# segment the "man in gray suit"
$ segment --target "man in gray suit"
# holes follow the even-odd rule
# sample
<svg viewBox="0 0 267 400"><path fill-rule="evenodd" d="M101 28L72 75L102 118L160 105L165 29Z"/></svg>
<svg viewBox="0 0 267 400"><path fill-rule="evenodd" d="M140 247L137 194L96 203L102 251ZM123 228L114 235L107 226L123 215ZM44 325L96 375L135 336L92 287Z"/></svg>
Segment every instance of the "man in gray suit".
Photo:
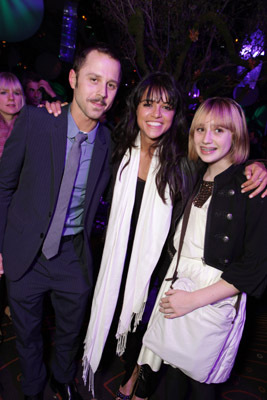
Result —
<svg viewBox="0 0 267 400"><path fill-rule="evenodd" d="M56 318L55 353L52 364L51 388L63 399L81 399L74 381L75 371L75 358L79 344L79 335L87 305L88 297L92 290L93 264L89 241L94 217L102 194L106 187L110 178L110 131L99 122L100 117L110 108L114 100L121 79L121 68L120 61L110 50L103 46L95 46L85 50L77 57L69 74L69 81L73 91L73 100L69 107L65 107L56 119L45 110L29 106L24 107L6 144L0 166L0 274L5 272L12 315L17 337L16 342L22 369L22 388L27 400L43 399L43 392L46 381L46 370L43 361L43 345L41 333L43 300L45 293L50 292Z"/></svg>

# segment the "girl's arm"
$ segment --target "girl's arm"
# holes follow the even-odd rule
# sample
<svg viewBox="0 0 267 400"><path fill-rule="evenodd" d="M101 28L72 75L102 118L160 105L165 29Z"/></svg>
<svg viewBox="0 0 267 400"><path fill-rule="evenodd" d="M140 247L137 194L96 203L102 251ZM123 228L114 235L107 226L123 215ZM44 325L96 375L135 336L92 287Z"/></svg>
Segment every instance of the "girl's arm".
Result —
<svg viewBox="0 0 267 400"><path fill-rule="evenodd" d="M205 288L200 289L193 292L189 292L181 290L171 289L165 293L167 297L163 297L160 302L160 307L159 311L165 314L165 318L171 319L182 316L196 309L216 302L235 295L239 293L239 290L229 283L222 279L220 281Z"/></svg>

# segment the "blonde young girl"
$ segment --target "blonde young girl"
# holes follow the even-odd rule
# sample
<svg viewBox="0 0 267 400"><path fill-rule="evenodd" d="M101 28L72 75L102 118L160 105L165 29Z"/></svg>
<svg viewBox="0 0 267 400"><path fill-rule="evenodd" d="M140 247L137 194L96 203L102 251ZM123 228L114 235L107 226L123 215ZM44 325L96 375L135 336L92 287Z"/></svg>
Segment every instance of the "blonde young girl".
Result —
<svg viewBox="0 0 267 400"><path fill-rule="evenodd" d="M265 243L267 232L267 201L259 197L249 198L240 193L240 185L245 179L243 174L244 164L249 154L249 141L245 117L241 107L232 99L216 97L205 101L196 112L189 133L189 158L195 161L199 158L203 164L202 178L198 183L189 217L178 267L178 278L189 278L196 287L192 292L170 289L170 281L164 280L148 327L152 327L158 312L162 312L167 319L181 318L195 310L216 303L232 308L234 313L239 293L245 292L258 298L265 291L267 272L267 249ZM192 379L177 368L172 371L179 389L175 396L175 400L186 399L188 386L190 386L193 398L215 399L215 385L202 383ZM149 328L148 328L138 362L139 365L148 364L155 371L159 370L162 359L145 345L149 342ZM181 224L179 224L174 235L173 246L177 250L179 243ZM172 278L176 264L175 255L165 278ZM157 343L160 349L161 343Z"/></svg>

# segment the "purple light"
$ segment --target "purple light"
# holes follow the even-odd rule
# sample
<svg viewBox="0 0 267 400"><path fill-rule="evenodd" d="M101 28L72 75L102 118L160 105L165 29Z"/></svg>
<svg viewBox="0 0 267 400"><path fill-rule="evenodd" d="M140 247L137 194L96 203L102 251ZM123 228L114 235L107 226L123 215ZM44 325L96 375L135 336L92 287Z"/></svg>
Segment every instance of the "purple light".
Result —
<svg viewBox="0 0 267 400"><path fill-rule="evenodd" d="M241 57L244 59L254 58L260 55L264 55L264 36L261 30L259 28L258 30L245 40L241 50L240 53Z"/></svg>
<svg viewBox="0 0 267 400"><path fill-rule="evenodd" d="M240 53L241 57L246 60L250 58L254 58L260 55L264 55L264 36L261 30L259 29L245 40ZM238 86L243 87L248 86L254 90L259 76L262 68L262 62L260 62L255 68L248 72L242 81L240 82ZM237 70L238 74L243 73L245 68L238 65Z"/></svg>
<svg viewBox="0 0 267 400"><path fill-rule="evenodd" d="M76 44L77 17L77 4L71 1L66 1L64 7L62 22L61 40L60 49L60 53L59 57L64 61L72 63L74 56Z"/></svg>
<svg viewBox="0 0 267 400"><path fill-rule="evenodd" d="M194 99L198 98L200 95L200 90L197 88L196 83L194 83L191 91L189 93L188 91L188 96ZM189 105L189 109L195 110L195 109L197 105L197 103L194 103Z"/></svg>

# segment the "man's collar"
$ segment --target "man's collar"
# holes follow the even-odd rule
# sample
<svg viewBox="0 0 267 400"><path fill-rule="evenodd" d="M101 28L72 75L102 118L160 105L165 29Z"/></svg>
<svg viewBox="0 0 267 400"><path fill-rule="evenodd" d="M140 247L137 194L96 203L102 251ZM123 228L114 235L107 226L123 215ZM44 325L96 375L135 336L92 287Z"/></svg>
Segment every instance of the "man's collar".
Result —
<svg viewBox="0 0 267 400"><path fill-rule="evenodd" d="M79 131L80 131L75 122L71 114L70 110L70 106L69 105L68 114L68 132L67 137L71 139L73 139ZM88 135L88 140L87 138L86 142L93 143L95 139L96 133L99 126L99 122L98 121L96 125L91 131L87 132L82 132Z"/></svg>

